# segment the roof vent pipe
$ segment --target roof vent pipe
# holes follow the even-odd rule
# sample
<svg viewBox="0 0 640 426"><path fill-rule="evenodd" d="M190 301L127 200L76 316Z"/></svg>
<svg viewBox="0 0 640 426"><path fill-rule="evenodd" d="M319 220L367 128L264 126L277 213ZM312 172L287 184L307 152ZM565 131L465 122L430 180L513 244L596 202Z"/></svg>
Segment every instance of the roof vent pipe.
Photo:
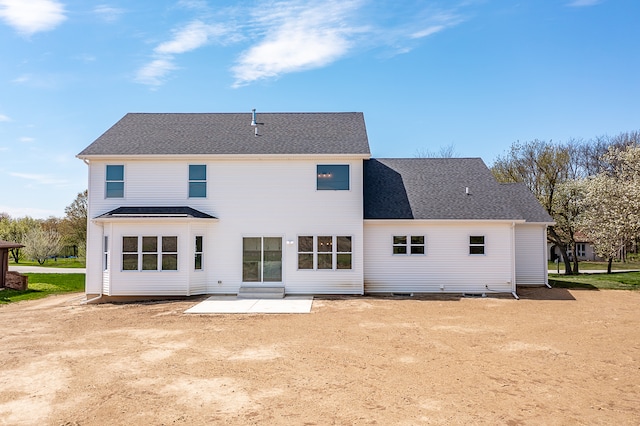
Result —
<svg viewBox="0 0 640 426"><path fill-rule="evenodd" d="M257 126L256 115L256 108L252 109L252 117L251 126L255 127Z"/></svg>
<svg viewBox="0 0 640 426"><path fill-rule="evenodd" d="M469 187L465 187L465 193L466 195L470 195Z"/></svg>

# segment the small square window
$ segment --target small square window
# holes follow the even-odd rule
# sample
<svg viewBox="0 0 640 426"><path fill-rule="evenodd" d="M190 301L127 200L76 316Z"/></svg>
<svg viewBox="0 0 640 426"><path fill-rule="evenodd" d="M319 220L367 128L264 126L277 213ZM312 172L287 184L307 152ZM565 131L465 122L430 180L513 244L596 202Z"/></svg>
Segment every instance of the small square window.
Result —
<svg viewBox="0 0 640 426"><path fill-rule="evenodd" d="M425 236L406 236L393 236L393 255L404 255L408 254L415 255L423 255L426 253L425 248Z"/></svg>
<svg viewBox="0 0 640 426"><path fill-rule="evenodd" d="M317 190L349 190L350 188L349 165L317 165Z"/></svg>
<svg viewBox="0 0 640 426"><path fill-rule="evenodd" d="M474 255L485 255L485 236L469 236L469 254Z"/></svg>

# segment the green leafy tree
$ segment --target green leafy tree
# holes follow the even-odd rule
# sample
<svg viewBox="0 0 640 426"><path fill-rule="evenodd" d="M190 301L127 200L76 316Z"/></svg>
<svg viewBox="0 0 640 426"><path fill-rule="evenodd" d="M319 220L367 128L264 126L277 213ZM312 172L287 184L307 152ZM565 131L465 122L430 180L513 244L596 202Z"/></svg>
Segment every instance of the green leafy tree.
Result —
<svg viewBox="0 0 640 426"><path fill-rule="evenodd" d="M39 227L40 225L37 220L36 220L27 216L22 218L11 219L8 214L4 213L0 222L0 239L23 244L24 237L29 230L35 227ZM19 263L22 253L21 249L16 248L9 251L15 263Z"/></svg>
<svg viewBox="0 0 640 426"><path fill-rule="evenodd" d="M88 190L78 193L74 201L64 208L65 216L60 223L58 228L62 238L62 244L65 246L72 246L77 248L81 254L86 244L87 236L87 204Z"/></svg>
<svg viewBox="0 0 640 426"><path fill-rule="evenodd" d="M65 208L65 217L61 222L59 228L62 238L62 243L67 246L73 246L78 247L81 253L86 244L87 224L87 205L88 191L86 190L77 194L75 199L70 205Z"/></svg>

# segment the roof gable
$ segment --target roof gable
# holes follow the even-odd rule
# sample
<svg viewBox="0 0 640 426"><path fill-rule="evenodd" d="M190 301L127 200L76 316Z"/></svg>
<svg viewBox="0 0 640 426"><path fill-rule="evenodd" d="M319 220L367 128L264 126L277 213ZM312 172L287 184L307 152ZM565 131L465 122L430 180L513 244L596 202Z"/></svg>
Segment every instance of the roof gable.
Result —
<svg viewBox="0 0 640 426"><path fill-rule="evenodd" d="M257 113L257 126L251 126L252 118L251 113L130 113L126 115L77 156L81 157L97 155L102 156L139 155L243 155L334 154L357 155L368 158L370 154L363 113Z"/></svg>

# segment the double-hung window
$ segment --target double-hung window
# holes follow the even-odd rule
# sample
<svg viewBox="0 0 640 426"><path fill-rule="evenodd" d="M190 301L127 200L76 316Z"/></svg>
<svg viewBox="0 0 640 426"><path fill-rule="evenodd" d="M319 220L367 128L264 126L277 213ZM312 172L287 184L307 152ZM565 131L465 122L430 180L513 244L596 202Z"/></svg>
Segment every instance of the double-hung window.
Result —
<svg viewBox="0 0 640 426"><path fill-rule="evenodd" d="M425 237L422 235L414 235L408 236L403 235L399 236L393 236L393 255L405 255L409 254L414 255L423 255L426 253L425 248Z"/></svg>
<svg viewBox="0 0 640 426"><path fill-rule="evenodd" d="M352 236L298 236L298 269L303 270L329 270L352 269Z"/></svg>
<svg viewBox="0 0 640 426"><path fill-rule="evenodd" d="M469 236L469 255L485 255L485 236Z"/></svg>
<svg viewBox="0 0 640 426"><path fill-rule="evenodd" d="M195 239L195 250L194 269L197 270L202 270L203 268L203 237L201 236L196 236Z"/></svg>
<svg viewBox="0 0 640 426"><path fill-rule="evenodd" d="M106 165L106 173L105 198L124 198L124 165Z"/></svg>
<svg viewBox="0 0 640 426"><path fill-rule="evenodd" d="M108 241L109 237L108 236L104 236L103 243L103 271L107 271L109 267L109 246Z"/></svg>
<svg viewBox="0 0 640 426"><path fill-rule="evenodd" d="M350 180L349 165L339 164L329 164L325 165L317 165L317 190L350 190Z"/></svg>
<svg viewBox="0 0 640 426"><path fill-rule="evenodd" d="M162 249L161 266L163 271L172 270L178 270L178 251L177 236L162 236Z"/></svg>
<svg viewBox="0 0 640 426"><path fill-rule="evenodd" d="M206 165L189 165L189 198L206 198L207 194L207 169Z"/></svg>

